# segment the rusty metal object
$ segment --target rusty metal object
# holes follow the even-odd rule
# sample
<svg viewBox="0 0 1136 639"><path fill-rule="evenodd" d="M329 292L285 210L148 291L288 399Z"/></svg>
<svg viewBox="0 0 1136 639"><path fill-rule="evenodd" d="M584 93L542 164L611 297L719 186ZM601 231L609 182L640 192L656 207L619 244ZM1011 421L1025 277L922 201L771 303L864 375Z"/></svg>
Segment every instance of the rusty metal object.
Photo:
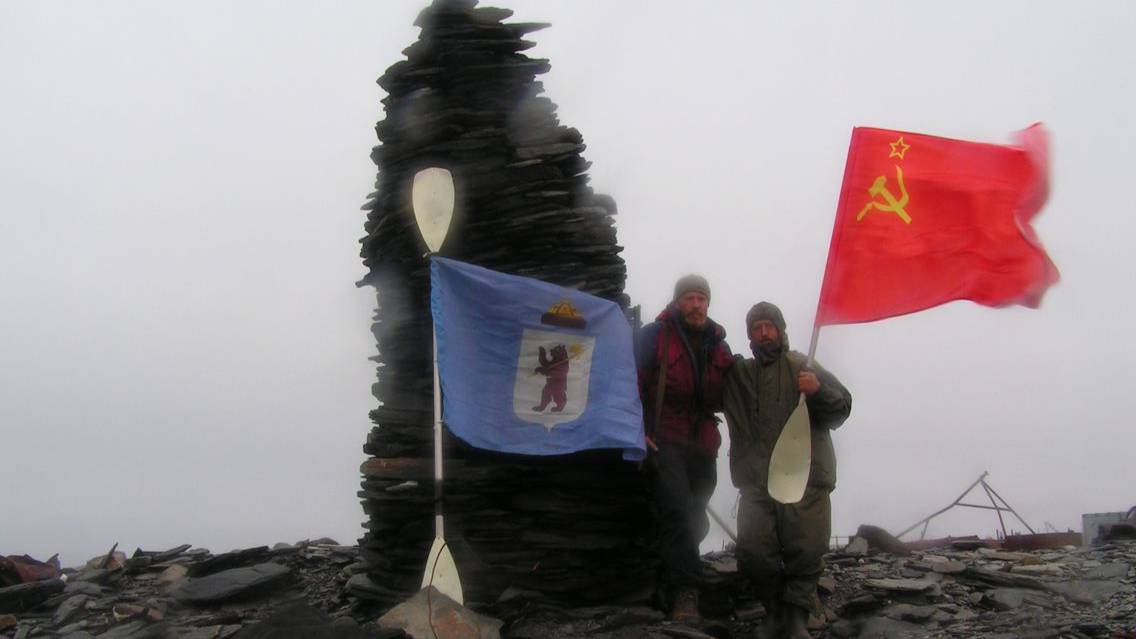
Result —
<svg viewBox="0 0 1136 639"><path fill-rule="evenodd" d="M1065 546L1080 546L1082 542L1082 534L1072 532L1057 532L1055 533L1048 533L1009 535L1002 540L1002 548L1008 550L1036 550L1061 548Z"/></svg>
<svg viewBox="0 0 1136 639"><path fill-rule="evenodd" d="M950 504L916 523L899 533L896 537L901 537L909 532L922 525L920 540L924 539L930 521L934 518L957 506L990 510L996 511L1001 526L1003 538L1009 536L1002 516L1002 512L1009 512L1032 533L1036 535L1036 531L985 481L989 471L984 471L981 476ZM973 489L981 485L992 505L966 503L962 501Z"/></svg>
<svg viewBox="0 0 1136 639"><path fill-rule="evenodd" d="M5 557L0 556L0 587L47 580L56 579L60 576L60 568L58 555L54 555L45 562L39 561L27 555L19 556L12 555Z"/></svg>

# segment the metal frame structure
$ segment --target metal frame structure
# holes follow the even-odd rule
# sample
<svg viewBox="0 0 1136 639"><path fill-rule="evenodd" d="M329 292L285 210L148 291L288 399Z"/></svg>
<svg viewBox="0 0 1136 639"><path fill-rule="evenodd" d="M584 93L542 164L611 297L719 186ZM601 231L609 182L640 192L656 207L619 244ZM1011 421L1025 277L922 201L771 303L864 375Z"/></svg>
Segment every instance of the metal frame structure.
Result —
<svg viewBox="0 0 1136 639"><path fill-rule="evenodd" d="M966 507L996 511L1004 538L1008 535L1002 513L1009 512L1028 529L1031 534L1036 534L1036 531L985 481L989 471L984 471L981 476L949 505L921 520L899 533L896 537L901 537L922 525L923 529L920 534L920 540L924 540L930 520L957 506ZM981 485L990 500L991 506L961 502L975 487Z"/></svg>

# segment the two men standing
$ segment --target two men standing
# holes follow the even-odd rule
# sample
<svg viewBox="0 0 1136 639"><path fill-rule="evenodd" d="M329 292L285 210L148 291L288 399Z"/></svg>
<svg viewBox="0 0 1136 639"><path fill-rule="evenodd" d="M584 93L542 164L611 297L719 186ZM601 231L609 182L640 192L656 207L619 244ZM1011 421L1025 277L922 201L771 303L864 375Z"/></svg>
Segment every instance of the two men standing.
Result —
<svg viewBox="0 0 1136 639"><path fill-rule="evenodd" d="M705 510L716 483L716 455L721 441L714 412L725 412L730 432L730 467L733 483L741 491L738 550L740 567L750 578L767 611L760 636L807 639L808 612L820 612L815 590L830 535L829 494L835 485L835 457L828 431L841 425L850 413L851 396L835 377L818 366L806 370L804 356L789 349L784 318L777 307L764 301L750 309L745 322L754 358L735 360L724 340L726 331L707 317L711 289L704 278L687 275L676 284L673 301L655 322L645 327L640 345L639 379L654 467L651 480L660 519L660 550L674 595L672 618L683 622L697 619L701 569L698 546L710 528ZM768 493L768 469L773 447L803 392L810 413L813 459L805 497L795 504L778 504Z"/></svg>

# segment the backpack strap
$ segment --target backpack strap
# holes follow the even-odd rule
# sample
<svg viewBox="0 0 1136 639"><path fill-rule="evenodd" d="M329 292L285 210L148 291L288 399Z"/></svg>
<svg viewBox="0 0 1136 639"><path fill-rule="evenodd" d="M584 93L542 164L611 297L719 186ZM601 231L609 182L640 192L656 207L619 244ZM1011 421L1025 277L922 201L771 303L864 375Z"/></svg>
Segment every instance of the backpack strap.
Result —
<svg viewBox="0 0 1136 639"><path fill-rule="evenodd" d="M663 342L663 349L662 360L659 364L659 372L657 382L654 410L654 418L652 424L652 434L658 427L659 421L661 417L666 386L666 380L669 357L669 349L670 339L668 334L669 326L664 324L661 334Z"/></svg>

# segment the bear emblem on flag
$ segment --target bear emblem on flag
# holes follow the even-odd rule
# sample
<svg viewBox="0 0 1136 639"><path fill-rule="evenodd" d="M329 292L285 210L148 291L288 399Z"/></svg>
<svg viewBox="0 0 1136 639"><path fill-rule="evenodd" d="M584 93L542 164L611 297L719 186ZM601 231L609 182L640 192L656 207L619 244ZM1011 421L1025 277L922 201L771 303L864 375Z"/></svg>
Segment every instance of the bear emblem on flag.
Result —
<svg viewBox="0 0 1136 639"><path fill-rule="evenodd" d="M525 328L522 336L514 392L514 412L522 421L541 425L550 430L558 424L574 421L582 415L587 405L589 381L595 338L582 333L588 323L568 299L564 299L553 305L540 319L541 329Z"/></svg>

